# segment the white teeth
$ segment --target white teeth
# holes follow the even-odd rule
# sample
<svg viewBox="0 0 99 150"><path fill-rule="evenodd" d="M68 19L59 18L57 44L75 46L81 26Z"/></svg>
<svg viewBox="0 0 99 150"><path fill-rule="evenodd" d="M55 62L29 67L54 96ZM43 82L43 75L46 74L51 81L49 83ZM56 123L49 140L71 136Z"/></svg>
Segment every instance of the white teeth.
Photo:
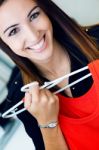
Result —
<svg viewBox="0 0 99 150"><path fill-rule="evenodd" d="M44 43L44 36L41 41L37 44L32 47L30 47L30 49L37 50L42 48Z"/></svg>

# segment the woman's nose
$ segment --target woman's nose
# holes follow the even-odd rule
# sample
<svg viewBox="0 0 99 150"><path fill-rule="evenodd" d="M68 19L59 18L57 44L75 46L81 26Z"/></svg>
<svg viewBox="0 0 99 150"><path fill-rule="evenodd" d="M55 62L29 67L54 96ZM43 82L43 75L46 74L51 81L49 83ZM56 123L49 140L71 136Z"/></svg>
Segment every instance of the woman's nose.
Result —
<svg viewBox="0 0 99 150"><path fill-rule="evenodd" d="M25 35L26 42L28 42L32 41L32 44L36 44L40 37L39 30L38 31L35 27L31 26L27 25L29 26L25 26L25 30L24 37Z"/></svg>

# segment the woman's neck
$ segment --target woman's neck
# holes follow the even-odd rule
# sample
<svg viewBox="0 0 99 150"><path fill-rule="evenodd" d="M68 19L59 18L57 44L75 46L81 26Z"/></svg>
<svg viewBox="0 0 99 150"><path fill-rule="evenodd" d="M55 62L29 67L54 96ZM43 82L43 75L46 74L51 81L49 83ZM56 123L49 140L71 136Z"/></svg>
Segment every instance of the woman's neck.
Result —
<svg viewBox="0 0 99 150"><path fill-rule="evenodd" d="M54 44L54 51L53 55L47 63L43 64L39 64L38 67L39 69L40 67L40 70L43 76L51 80L52 80L56 78L60 77L70 72L70 61L68 53L64 49L59 43L55 41Z"/></svg>

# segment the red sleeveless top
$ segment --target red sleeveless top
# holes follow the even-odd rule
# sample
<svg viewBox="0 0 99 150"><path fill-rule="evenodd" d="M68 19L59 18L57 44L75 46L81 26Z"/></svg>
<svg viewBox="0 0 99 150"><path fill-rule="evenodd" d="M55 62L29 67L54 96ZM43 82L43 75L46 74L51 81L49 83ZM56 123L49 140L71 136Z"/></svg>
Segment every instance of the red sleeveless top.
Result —
<svg viewBox="0 0 99 150"><path fill-rule="evenodd" d="M75 98L69 98L64 96L60 94L58 94L60 101L60 106L59 121L60 127L68 145L70 149L71 150L99 150L99 60L98 60L91 62L88 66L91 73L92 73L93 83L89 91L82 96Z"/></svg>

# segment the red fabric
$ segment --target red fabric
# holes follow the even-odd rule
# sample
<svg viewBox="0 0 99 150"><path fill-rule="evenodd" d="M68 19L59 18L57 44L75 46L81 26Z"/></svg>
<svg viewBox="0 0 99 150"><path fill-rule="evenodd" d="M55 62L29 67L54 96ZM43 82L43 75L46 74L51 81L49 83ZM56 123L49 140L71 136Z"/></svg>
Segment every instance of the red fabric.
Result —
<svg viewBox="0 0 99 150"><path fill-rule="evenodd" d="M89 67L89 69L92 74L93 80L94 81L92 86L87 93L84 94L84 95L77 98L68 98L59 94L58 94L60 101L60 106L59 123L62 131L67 143L68 143L70 150L99 150L99 68L99 60L97 60L92 62L88 65Z"/></svg>

